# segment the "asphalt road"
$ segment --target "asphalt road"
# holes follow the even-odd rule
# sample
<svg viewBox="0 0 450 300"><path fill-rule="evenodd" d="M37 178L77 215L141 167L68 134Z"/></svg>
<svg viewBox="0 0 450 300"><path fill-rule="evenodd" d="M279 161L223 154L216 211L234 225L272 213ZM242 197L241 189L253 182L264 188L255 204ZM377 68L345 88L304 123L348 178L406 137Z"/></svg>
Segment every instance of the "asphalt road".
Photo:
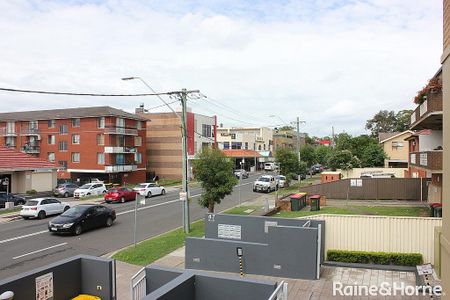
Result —
<svg viewBox="0 0 450 300"><path fill-rule="evenodd" d="M134 213L134 201L121 204L107 204L116 210L117 218L113 226L108 228L101 228L83 233L79 236L54 235L48 232L47 225L52 217L42 220L19 220L0 224L0 280L56 261L65 258L80 254L99 256L109 253L127 246L133 243ZM156 196L148 199L147 204L139 207L138 215L137 240L141 241L178 227L182 226L182 205L179 200L179 191L172 191L163 196ZM197 202L202 190L198 187L191 188L190 194L193 199L190 206L190 214L191 222L202 218L208 209L200 207ZM254 175L242 181L241 188L241 202L247 201L256 198L262 194L252 192L252 183L258 175ZM222 211L238 204L238 187L236 186L233 193L225 198L220 205L216 205L216 212Z"/></svg>

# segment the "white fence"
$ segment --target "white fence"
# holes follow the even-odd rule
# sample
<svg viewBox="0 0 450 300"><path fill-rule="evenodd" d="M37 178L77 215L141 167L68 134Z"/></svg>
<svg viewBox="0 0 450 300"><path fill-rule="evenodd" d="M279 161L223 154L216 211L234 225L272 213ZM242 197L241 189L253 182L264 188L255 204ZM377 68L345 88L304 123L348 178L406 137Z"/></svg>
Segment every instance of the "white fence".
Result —
<svg viewBox="0 0 450 300"><path fill-rule="evenodd" d="M325 251L332 249L346 250L365 251L399 252L406 253L421 253L425 262L430 263L434 263L434 228L437 226L442 226L442 218L399 217L385 216L373 216L333 215L321 214L323 215L309 216L304 218L325 220Z"/></svg>

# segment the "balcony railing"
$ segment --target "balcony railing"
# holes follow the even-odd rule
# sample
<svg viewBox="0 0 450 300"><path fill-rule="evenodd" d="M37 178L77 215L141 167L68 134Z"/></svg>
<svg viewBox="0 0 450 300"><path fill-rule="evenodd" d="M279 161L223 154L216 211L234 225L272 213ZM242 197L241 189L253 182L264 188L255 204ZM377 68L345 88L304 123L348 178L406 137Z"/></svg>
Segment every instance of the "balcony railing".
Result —
<svg viewBox="0 0 450 300"><path fill-rule="evenodd" d="M429 92L427 99L414 110L411 116L410 123L411 124L410 129L440 129L442 126L442 114L443 108L442 95L442 91L436 92Z"/></svg>
<svg viewBox="0 0 450 300"><path fill-rule="evenodd" d="M40 146L23 146L22 148L21 146L21 151L27 153L32 154L36 154L40 153Z"/></svg>
<svg viewBox="0 0 450 300"><path fill-rule="evenodd" d="M442 170L442 155L443 151L441 150L435 150L431 151L427 151L417 152L410 153L410 163L411 165L423 168L430 170Z"/></svg>
<svg viewBox="0 0 450 300"><path fill-rule="evenodd" d="M108 173L126 172L133 171L137 169L137 165L131 164L129 165L115 165L105 166L105 172Z"/></svg>
<svg viewBox="0 0 450 300"><path fill-rule="evenodd" d="M17 136L17 133L16 132L12 130L8 130L8 128L1 128L0 131L0 136Z"/></svg>
<svg viewBox="0 0 450 300"><path fill-rule="evenodd" d="M137 152L137 148L135 147L120 147L106 146L104 152L107 153L135 153Z"/></svg>
<svg viewBox="0 0 450 300"><path fill-rule="evenodd" d="M27 128L25 129L21 129L20 133L22 134L20 135L39 135L40 132L38 128Z"/></svg>
<svg viewBox="0 0 450 300"><path fill-rule="evenodd" d="M105 134L109 134L126 135L138 136L138 129L119 127L106 127L105 130Z"/></svg>

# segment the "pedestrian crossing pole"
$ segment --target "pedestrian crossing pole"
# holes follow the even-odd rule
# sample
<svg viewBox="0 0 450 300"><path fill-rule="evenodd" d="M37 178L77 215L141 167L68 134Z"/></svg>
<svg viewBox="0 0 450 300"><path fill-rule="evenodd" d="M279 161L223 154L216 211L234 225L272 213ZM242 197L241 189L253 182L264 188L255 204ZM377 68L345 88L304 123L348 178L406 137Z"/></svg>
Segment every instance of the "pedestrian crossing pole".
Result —
<svg viewBox="0 0 450 300"><path fill-rule="evenodd" d="M241 247L237 247L236 250L237 255L239 260L239 267L240 273L240 277L244 277L243 264L243 249Z"/></svg>

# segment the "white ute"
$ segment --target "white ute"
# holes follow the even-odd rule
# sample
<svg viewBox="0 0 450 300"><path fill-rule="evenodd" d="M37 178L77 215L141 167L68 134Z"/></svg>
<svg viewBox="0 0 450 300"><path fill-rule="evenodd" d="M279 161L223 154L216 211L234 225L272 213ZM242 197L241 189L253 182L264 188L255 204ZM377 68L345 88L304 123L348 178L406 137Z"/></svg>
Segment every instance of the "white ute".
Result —
<svg viewBox="0 0 450 300"><path fill-rule="evenodd" d="M277 190L278 187L277 182L274 177L275 176L269 175L263 175L256 180L253 185L253 191L256 192L262 191L268 193Z"/></svg>

